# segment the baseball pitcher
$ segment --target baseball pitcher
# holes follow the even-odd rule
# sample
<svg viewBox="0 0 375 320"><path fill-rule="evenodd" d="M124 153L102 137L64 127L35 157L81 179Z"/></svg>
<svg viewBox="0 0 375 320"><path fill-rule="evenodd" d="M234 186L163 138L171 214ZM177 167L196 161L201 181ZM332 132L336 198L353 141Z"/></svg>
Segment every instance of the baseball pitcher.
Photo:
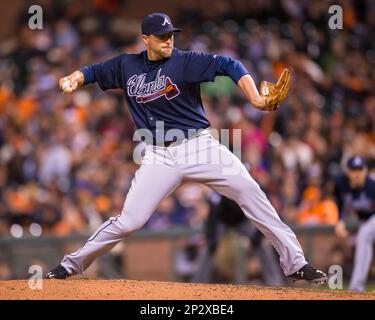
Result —
<svg viewBox="0 0 375 320"><path fill-rule="evenodd" d="M211 135L210 124L205 115L200 94L200 83L214 80L216 76L228 76L234 81L252 105L260 110L275 111L286 97L291 81L291 71L286 69L275 84L263 81L259 93L251 76L240 62L227 57L191 51L180 51L174 48L174 33L182 30L174 28L169 17L162 13L152 13L144 18L142 25L142 37L146 50L136 54L123 54L101 63L86 66L59 80L60 89L69 94L81 86L96 82L104 90L118 88L123 89L131 115L138 129L147 130L150 134L140 168L136 172L121 213L105 222L96 231L78 251L64 256L60 264L48 273L45 277L62 279L75 274L81 274L93 262L95 258L109 250L130 234L143 226L158 206L161 200L173 192L178 186L187 181L203 183L219 193L235 201L241 208L244 213L271 242L280 256L280 265L285 275L292 280L305 280L317 283L323 283L327 280L326 274L314 268L306 261L301 247L295 235L288 226L283 223L265 195L238 158L216 139ZM207 157L207 161L191 161ZM165 126L160 130L160 122Z"/></svg>

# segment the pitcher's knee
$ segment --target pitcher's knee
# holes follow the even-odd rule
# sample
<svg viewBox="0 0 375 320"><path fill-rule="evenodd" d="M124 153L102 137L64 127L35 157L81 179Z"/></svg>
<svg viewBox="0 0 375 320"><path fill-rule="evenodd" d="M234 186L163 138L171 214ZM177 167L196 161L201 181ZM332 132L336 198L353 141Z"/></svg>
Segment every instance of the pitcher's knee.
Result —
<svg viewBox="0 0 375 320"><path fill-rule="evenodd" d="M237 193L247 195L247 196L253 194L257 192L262 191L259 185L253 178L249 177L242 177L244 178L240 179L239 180L234 187L237 192Z"/></svg>
<svg viewBox="0 0 375 320"><path fill-rule="evenodd" d="M130 206L125 206L119 218L119 226L122 232L122 233L126 233L133 232L142 228L147 221L148 214L146 215L140 210L135 211L135 209Z"/></svg>
<svg viewBox="0 0 375 320"><path fill-rule="evenodd" d="M123 212L119 218L118 221L118 226L122 234L128 234L138 230L141 229L146 222L145 220L138 217L130 216L127 215Z"/></svg>
<svg viewBox="0 0 375 320"><path fill-rule="evenodd" d="M262 191L258 188L253 186L254 185L246 185L241 188L241 189L235 191L237 191L235 195L235 200L240 207L247 206L253 203L258 200L259 196Z"/></svg>

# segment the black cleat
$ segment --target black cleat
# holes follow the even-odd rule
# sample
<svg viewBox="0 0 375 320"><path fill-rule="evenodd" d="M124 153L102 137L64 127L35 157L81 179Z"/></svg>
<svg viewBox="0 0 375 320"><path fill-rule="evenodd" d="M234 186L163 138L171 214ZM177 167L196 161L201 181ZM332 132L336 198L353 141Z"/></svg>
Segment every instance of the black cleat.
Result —
<svg viewBox="0 0 375 320"><path fill-rule="evenodd" d="M69 274L65 268L60 264L46 274L45 278L48 279L65 279L70 276L69 275Z"/></svg>
<svg viewBox="0 0 375 320"><path fill-rule="evenodd" d="M327 282L327 275L323 272L314 268L309 264L307 264L293 274L287 277L287 279L294 282L296 281L303 280L316 284L323 284Z"/></svg>

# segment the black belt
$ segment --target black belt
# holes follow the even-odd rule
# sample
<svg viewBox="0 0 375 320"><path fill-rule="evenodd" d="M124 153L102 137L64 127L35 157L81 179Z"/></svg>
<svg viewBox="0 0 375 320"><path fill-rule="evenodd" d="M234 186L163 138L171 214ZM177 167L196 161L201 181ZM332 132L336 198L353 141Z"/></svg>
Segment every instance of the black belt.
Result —
<svg viewBox="0 0 375 320"><path fill-rule="evenodd" d="M199 136L201 132L197 132L197 133L188 137L183 139L184 140L168 141L158 142L157 144L153 144L157 146L168 147L173 144L176 143L178 144L183 142L185 139L189 140L195 138ZM209 129L211 127L207 127L207 128L201 130Z"/></svg>
<svg viewBox="0 0 375 320"><path fill-rule="evenodd" d="M154 146L163 147L168 147L174 143L178 142L182 142L184 140L179 140L175 141L159 141L156 143L155 141L152 145Z"/></svg>
<svg viewBox="0 0 375 320"><path fill-rule="evenodd" d="M177 144L175 145L182 143L185 139L182 140L170 141L159 142L156 144L153 145L163 147L168 147L175 143Z"/></svg>
<svg viewBox="0 0 375 320"><path fill-rule="evenodd" d="M163 145L164 147L168 147L175 142L178 142L176 141L165 141Z"/></svg>

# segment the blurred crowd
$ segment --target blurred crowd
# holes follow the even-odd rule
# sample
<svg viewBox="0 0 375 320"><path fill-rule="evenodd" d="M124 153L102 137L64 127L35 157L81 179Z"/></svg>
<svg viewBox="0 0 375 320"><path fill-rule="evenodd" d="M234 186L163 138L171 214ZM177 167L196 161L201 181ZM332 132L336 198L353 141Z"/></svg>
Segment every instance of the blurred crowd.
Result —
<svg viewBox="0 0 375 320"><path fill-rule="evenodd" d="M228 56L243 61L258 86L261 80L275 81L285 66L291 66L295 70L289 98L277 112L262 112L250 106L229 78L219 77L216 82L202 85L204 107L213 128L242 129L241 150L242 160L266 193L282 219L291 226L300 225L335 224L338 218L337 208L332 198L333 179L343 173L345 161L353 154L360 154L368 160L370 174L374 176L375 144L375 53L373 32L375 25L375 6L373 0L331 1L264 0L200 1L194 0L182 5L173 21L183 32L175 37L175 47L184 50L195 50ZM120 213L133 176L138 166L133 160L133 150L136 144L133 140L134 127L121 92L116 90L102 92L97 85L87 86L70 95L63 95L57 88L58 79L85 65L105 60L124 52L130 53L144 50L139 35L141 21L126 15L126 0L99 0L86 7L83 1L49 1L43 6L44 22L42 30L31 30L27 24L27 8L19 18L18 28L12 37L0 41L0 235L65 235L90 232L109 217ZM202 227L209 210L208 198L211 191L203 186L188 183L162 202L145 227L164 231L173 226ZM343 9L343 29L330 30L328 26L330 4L340 4Z"/></svg>

